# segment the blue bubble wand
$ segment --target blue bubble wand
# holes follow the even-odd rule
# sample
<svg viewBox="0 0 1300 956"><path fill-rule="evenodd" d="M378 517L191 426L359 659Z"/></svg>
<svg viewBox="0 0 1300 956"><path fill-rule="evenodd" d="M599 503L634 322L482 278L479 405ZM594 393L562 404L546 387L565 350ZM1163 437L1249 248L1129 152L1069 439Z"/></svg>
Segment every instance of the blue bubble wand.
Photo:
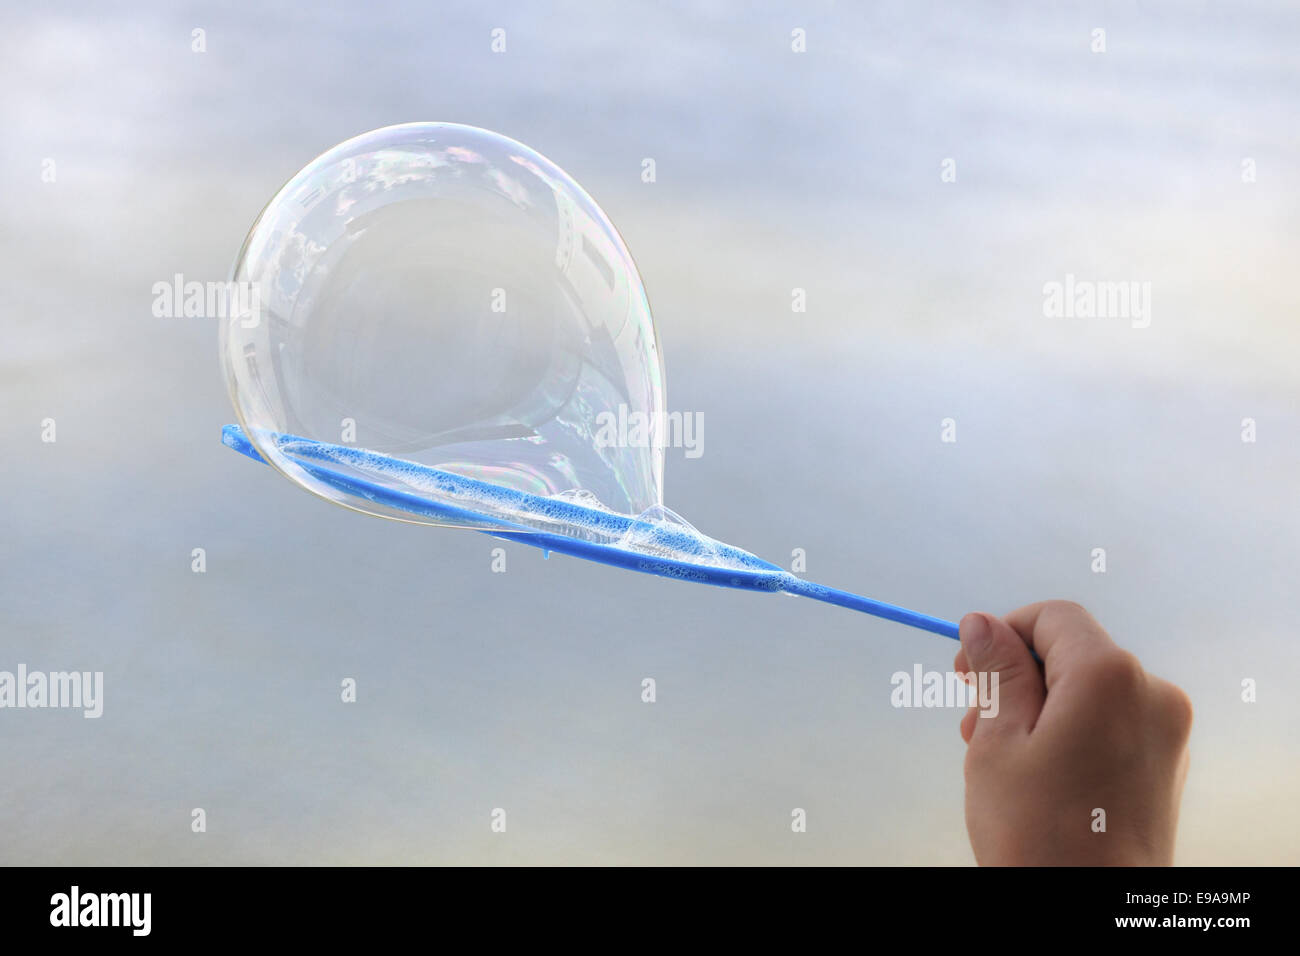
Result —
<svg viewBox="0 0 1300 956"><path fill-rule="evenodd" d="M617 567L680 580L753 591L780 592L811 598L956 639L959 635L956 623L808 581L741 549L703 536L686 526L618 514L561 497L543 497L355 447L339 445L268 431L261 436L313 477L339 491L409 514L475 530L498 538ZM225 425L222 443L256 461L267 462L239 425ZM419 482L420 495L371 480L367 475L397 475Z"/></svg>

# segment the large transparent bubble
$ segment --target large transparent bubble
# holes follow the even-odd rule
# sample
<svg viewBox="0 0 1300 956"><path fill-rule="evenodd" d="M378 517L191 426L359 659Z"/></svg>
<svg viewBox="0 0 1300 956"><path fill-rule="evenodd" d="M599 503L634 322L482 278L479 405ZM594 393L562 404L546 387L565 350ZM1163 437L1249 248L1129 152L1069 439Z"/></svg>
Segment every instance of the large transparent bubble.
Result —
<svg viewBox="0 0 1300 956"><path fill-rule="evenodd" d="M403 495L426 501L448 493L449 482L429 478L438 472L540 497L587 495L608 511L633 516L662 506L663 452L657 428L641 429L635 441L609 440L609 423L663 419L663 370L655 330L639 273L619 234L589 195L557 166L519 142L484 130L452 124L409 124L369 132L335 147L306 166L277 193L254 223L233 269L251 307L222 323L222 355L234 404L245 433L262 457L289 478L326 499L372 514L426 523L480 526L472 513L493 511L490 499L461 510L399 507Z"/></svg>

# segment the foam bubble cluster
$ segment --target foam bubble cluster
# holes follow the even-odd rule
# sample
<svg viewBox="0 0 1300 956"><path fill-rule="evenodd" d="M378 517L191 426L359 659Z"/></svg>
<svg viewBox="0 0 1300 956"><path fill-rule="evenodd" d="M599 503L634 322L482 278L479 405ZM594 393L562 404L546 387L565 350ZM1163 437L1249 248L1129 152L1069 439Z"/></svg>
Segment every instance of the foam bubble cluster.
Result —
<svg viewBox="0 0 1300 956"><path fill-rule="evenodd" d="M749 572L780 570L747 552L708 537L670 509L656 505L633 517L613 511L588 489L572 489L550 496L541 496L381 454L366 449L314 441L291 435L263 435L261 445L272 444L284 459L294 462L317 480L351 496L361 495L378 505L418 515L430 515L479 530L511 532L543 532L664 561Z"/></svg>

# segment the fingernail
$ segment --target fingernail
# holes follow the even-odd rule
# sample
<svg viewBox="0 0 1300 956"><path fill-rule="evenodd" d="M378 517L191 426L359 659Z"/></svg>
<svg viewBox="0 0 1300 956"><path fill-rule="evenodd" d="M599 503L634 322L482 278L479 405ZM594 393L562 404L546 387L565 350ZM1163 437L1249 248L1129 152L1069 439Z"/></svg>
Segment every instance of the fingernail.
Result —
<svg viewBox="0 0 1300 956"><path fill-rule="evenodd" d="M960 641L967 654L968 658L976 658L981 656L990 643L992 635L987 619L983 614L972 613L963 617L959 625L959 633Z"/></svg>

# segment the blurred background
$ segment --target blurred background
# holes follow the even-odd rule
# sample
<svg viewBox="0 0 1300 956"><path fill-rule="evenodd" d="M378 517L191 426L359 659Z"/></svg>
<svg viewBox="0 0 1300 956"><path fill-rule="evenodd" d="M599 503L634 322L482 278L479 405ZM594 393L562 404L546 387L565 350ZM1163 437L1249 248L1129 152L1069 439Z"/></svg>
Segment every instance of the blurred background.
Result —
<svg viewBox="0 0 1300 956"><path fill-rule="evenodd" d="M967 864L959 710L891 707L893 672L951 668L953 642L813 602L685 585L507 545L508 572L491 573L492 538L362 517L327 504L221 446L219 428L233 417L218 363L215 320L154 318L154 282L222 280L261 205L307 160L358 132L398 122L445 119L499 130L550 157L595 195L636 255L660 329L670 409L704 415L703 456L668 452L665 502L705 532L783 564L803 548L808 577L949 618L1060 596L1084 602L1152 671L1185 687L1197 709L1177 860L1187 864L1300 864L1300 783L1295 620L1299 468L1300 12L1287 2L1030 4L376 3L360 5L52 3L0 12L3 299L0 303L0 669L104 671L104 712L0 711L0 863L784 863ZM1043 285L1066 279L1150 282L1152 320L1045 318ZM791 833L791 809L807 810L807 833ZM357 680L357 703L339 702L345 677ZM644 677L657 680L657 703L641 703ZM207 811L207 833L190 832L194 807ZM509 813L505 835L488 827L496 807ZM207 572L191 572L192 549L205 548Z"/></svg>

